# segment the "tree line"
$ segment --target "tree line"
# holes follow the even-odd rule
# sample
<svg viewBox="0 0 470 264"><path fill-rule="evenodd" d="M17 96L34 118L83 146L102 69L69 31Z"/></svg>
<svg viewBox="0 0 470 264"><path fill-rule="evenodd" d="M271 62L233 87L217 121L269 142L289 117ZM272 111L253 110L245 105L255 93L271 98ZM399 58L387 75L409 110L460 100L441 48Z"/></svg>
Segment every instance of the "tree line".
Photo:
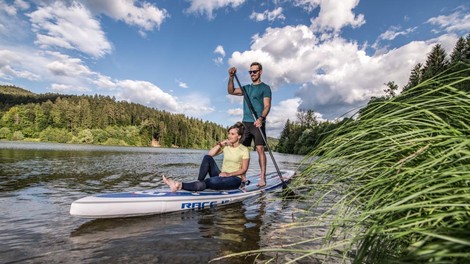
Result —
<svg viewBox="0 0 470 264"><path fill-rule="evenodd" d="M301 154L305 154L309 153L321 144L323 139L333 131L345 123L354 122L355 118L359 118L365 114L375 110L380 103L391 99L398 95L400 87L393 81L388 81L384 90L385 95L380 97L372 97L368 103L364 108L360 109L356 116L333 122L329 121L324 122L320 122L316 119L314 110L299 110L297 114L297 121L287 120L275 150L282 153ZM460 76L468 77L468 71L466 71L470 66L470 33L465 37L460 37L456 43L452 52L449 56L440 44L436 44L428 55L425 63L418 63L411 71L407 84L402 88L401 95L404 99L407 96L417 96L417 90L413 88L413 93L407 93L411 88L419 86L418 93L432 92L434 88L439 86L445 82L451 83ZM445 74L452 77L442 80L437 85L435 82L431 85L422 85L425 81ZM454 86L458 89L468 93L470 90L470 81L459 82ZM380 109L380 111L385 111L385 109Z"/></svg>
<svg viewBox="0 0 470 264"><path fill-rule="evenodd" d="M211 147L218 141L226 137L226 128L214 123L167 112L137 104L124 101L118 101L113 97L98 95L86 95L36 94L15 86L0 86L0 139L71 143L103 144L111 145L146 146L177 147L186 148L205 149Z"/></svg>

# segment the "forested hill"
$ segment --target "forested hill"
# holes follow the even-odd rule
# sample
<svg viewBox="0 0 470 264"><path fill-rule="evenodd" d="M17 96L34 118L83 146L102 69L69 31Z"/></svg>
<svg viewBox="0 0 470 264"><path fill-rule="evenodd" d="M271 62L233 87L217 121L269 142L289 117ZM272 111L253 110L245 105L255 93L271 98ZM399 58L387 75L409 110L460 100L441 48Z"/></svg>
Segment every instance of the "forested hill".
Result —
<svg viewBox="0 0 470 264"><path fill-rule="evenodd" d="M19 104L36 103L40 103L44 102L48 100L53 101L59 97L68 97L68 95L63 95L51 93L43 94L36 94L32 92L22 88L14 86L10 86L0 85L0 111L6 111L11 107Z"/></svg>
<svg viewBox="0 0 470 264"><path fill-rule="evenodd" d="M204 149L208 148L226 136L226 128L214 123L187 117L181 114L175 114L133 103L118 101L114 98L108 96L96 95L92 96L86 95L36 94L22 88L11 86L0 86L0 139L75 143L141 146L150 146L173 147Z"/></svg>
<svg viewBox="0 0 470 264"><path fill-rule="evenodd" d="M34 96L35 94L25 89L14 86L8 86L0 85L0 94L5 95L11 95L30 96Z"/></svg>

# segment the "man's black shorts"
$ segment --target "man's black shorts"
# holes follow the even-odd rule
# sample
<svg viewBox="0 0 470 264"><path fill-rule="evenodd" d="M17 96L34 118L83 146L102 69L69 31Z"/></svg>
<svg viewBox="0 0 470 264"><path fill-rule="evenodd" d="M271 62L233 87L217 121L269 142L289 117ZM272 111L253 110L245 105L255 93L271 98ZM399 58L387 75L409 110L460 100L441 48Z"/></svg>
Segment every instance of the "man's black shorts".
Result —
<svg viewBox="0 0 470 264"><path fill-rule="evenodd" d="M242 122L245 126L245 130L244 137L242 144L250 148L252 140L254 139L255 145L265 145L265 143L262 136L261 137L260 129L255 126L253 122ZM265 122L261 127L263 134L266 138L265 126Z"/></svg>

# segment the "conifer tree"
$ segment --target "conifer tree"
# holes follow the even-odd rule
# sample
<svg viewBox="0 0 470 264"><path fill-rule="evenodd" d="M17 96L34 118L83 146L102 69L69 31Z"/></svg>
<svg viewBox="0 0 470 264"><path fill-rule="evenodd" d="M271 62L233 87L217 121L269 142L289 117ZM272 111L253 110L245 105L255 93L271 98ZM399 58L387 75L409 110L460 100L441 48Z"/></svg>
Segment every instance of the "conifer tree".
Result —
<svg viewBox="0 0 470 264"><path fill-rule="evenodd" d="M423 65L420 63L418 63L412 70L410 74L410 76L408 82L403 89L403 91L405 91L412 87L416 86L417 85L422 82L423 78Z"/></svg>
<svg viewBox="0 0 470 264"><path fill-rule="evenodd" d="M425 80L433 77L438 75L440 73L444 72L447 68L449 64L447 57L446 51L444 50L440 44L436 44L432 50L429 54L426 61L425 65L423 69L423 79Z"/></svg>
<svg viewBox="0 0 470 264"><path fill-rule="evenodd" d="M466 47L466 40L462 37L460 37L455 46L450 56L450 63L451 65L455 65L460 62L463 62L465 59L465 54L467 50Z"/></svg>

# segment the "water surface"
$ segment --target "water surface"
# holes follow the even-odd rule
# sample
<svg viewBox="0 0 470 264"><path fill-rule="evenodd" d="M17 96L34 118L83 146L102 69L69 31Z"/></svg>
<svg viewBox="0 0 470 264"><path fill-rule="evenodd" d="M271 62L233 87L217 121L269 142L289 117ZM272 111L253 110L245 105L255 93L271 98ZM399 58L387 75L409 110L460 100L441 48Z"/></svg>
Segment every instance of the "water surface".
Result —
<svg viewBox="0 0 470 264"><path fill-rule="evenodd" d="M189 211L142 217L92 220L73 217L69 214L70 204L75 200L91 194L153 189L165 187L161 180L161 175L180 180L192 180L196 177L201 159L207 151L183 149L146 148L42 143L13 142L0 141L0 148L0 258L3 263L206 263L212 259L232 253L279 245L285 236L282 226L295 220L294 214L301 203L280 199L280 192L269 193L228 206L198 211ZM280 169L296 170L302 160L301 156L273 153ZM256 259L252 256L226 259L214 263L251 263ZM256 174L259 169L257 154L252 152L249 174ZM268 171L275 171L268 154ZM285 262L279 258L279 263Z"/></svg>

